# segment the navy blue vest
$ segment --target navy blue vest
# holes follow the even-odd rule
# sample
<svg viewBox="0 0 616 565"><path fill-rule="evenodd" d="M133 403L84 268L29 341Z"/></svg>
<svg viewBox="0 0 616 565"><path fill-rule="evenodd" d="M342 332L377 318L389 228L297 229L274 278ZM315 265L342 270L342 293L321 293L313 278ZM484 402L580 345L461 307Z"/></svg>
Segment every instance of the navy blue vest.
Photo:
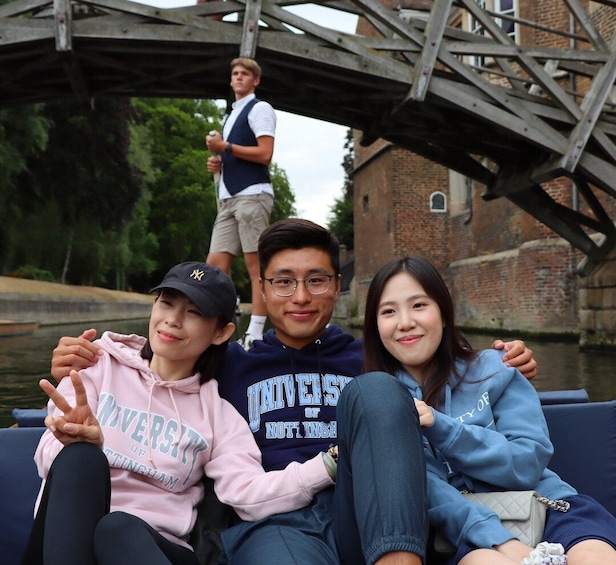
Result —
<svg viewBox="0 0 616 565"><path fill-rule="evenodd" d="M248 161L234 156L230 154L222 153L222 158L224 181L225 186L230 194L234 195L251 185L270 182L268 166ZM252 108L259 100L254 97L243 109L237 118L226 140L230 143L245 146L257 146L258 142L248 123L248 114Z"/></svg>

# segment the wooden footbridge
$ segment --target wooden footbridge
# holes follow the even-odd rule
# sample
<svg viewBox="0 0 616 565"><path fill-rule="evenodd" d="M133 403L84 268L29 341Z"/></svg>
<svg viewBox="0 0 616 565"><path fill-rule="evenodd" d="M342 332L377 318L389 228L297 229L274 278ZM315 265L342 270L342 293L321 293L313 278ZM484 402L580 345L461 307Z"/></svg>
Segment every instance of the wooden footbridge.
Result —
<svg viewBox="0 0 616 565"><path fill-rule="evenodd" d="M265 72L260 95L279 109L362 130L364 144L383 138L453 169L485 185L487 199L504 196L554 230L586 255L588 270L616 247L616 229L612 218L616 188L616 1L552 0L559 23L549 24L554 18L525 17L522 5L532 11L545 3L525 2L514 12L494 11L494 0L403 0L389 4L389 0L335 0L315 2L332 9L362 16L363 35L341 33L299 17L288 9L300 0L216 0L175 9L161 9L124 0L17 0L0 5L0 105L7 106L72 96L87 103L101 96L132 96L228 98L230 60L239 54L257 57ZM575 181L583 202L571 206L552 197L544 183L564 176Z"/></svg>

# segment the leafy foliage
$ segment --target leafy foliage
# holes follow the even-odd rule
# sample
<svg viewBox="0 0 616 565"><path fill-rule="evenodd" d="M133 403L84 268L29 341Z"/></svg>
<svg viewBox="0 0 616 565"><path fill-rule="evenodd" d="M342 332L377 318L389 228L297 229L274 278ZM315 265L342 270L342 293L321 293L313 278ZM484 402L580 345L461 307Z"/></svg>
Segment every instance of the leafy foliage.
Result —
<svg viewBox="0 0 616 565"><path fill-rule="evenodd" d="M19 176L27 173L27 160L45 149L48 139L47 131L48 123L45 117L41 115L42 105L31 105L26 106L0 110L0 265L11 262L12 255L13 233L17 229L22 218L22 208L26 207L31 194L21 192L18 181Z"/></svg>
<svg viewBox="0 0 616 565"><path fill-rule="evenodd" d="M204 100L147 99L100 99L90 108L67 101L0 111L0 164L0 212L0 272L45 273L44 277L73 283L146 291L175 263L185 260L204 260L207 254L216 208L213 177L206 170L205 164L208 154L204 137L211 129L221 129L222 111L214 102ZM276 196L272 220L295 215L295 198L284 170L272 163L271 174ZM233 266L234 281L243 297L249 301L250 285L243 260L238 259Z"/></svg>
<svg viewBox="0 0 616 565"><path fill-rule="evenodd" d="M343 192L342 196L335 199L328 216L328 227L331 231L338 239L340 243L346 246L348 250L354 249L354 210L353 187L353 181L352 176L354 163L354 148L353 131L349 129L346 136L345 147L346 151L342 163L345 173Z"/></svg>
<svg viewBox="0 0 616 565"><path fill-rule="evenodd" d="M65 235L63 262L47 266L64 283L70 270L74 242L88 241L87 249L80 258L78 268L73 270L73 282L98 282L105 265L104 240L106 232L116 229L130 220L133 208L143 187L141 173L128 160L130 137L128 125L132 112L130 101L119 99L100 99L91 107L67 101L46 103L40 111L47 121L48 142L44 150L28 159L27 173L20 176L18 188L24 199L20 208L22 214L39 215L44 210L53 210L53 223L46 222L47 227ZM23 261L35 264L28 250L29 234L18 233L18 239L22 242Z"/></svg>
<svg viewBox="0 0 616 565"><path fill-rule="evenodd" d="M128 219L142 187L139 171L128 161L128 149L130 141L128 122L131 116L131 107L128 100L103 100L96 101L95 107L91 108L64 101L45 104L43 112L51 125L49 132L49 142L45 151L30 162L32 178L35 187L45 189L38 194L41 200L52 198L62 202L63 223L68 226L80 218L88 218L104 229L114 228Z"/></svg>
<svg viewBox="0 0 616 565"><path fill-rule="evenodd" d="M51 282L55 282L53 276L50 272L38 268L31 265L24 265L10 275L19 278Z"/></svg>
<svg viewBox="0 0 616 565"><path fill-rule="evenodd" d="M348 199L343 196L335 199L334 203L330 209L330 213L328 217L328 227L333 234L338 238L339 242L347 247L347 249L352 250L354 243L354 227L353 223L354 205L353 199Z"/></svg>
<svg viewBox="0 0 616 565"><path fill-rule="evenodd" d="M270 176L275 195L274 205L272 210L271 219L271 223L283 219L294 216L298 213L295 207L295 196L290 186L286 172L273 162L269 167L270 172Z"/></svg>

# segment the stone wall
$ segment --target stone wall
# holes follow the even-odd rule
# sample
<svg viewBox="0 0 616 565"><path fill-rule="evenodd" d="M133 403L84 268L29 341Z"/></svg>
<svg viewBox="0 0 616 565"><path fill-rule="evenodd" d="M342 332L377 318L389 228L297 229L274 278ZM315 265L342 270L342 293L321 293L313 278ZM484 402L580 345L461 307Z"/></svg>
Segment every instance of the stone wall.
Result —
<svg viewBox="0 0 616 565"><path fill-rule="evenodd" d="M580 328L580 348L588 350L616 350L616 251L613 251L592 275L581 280L579 296Z"/></svg>
<svg viewBox="0 0 616 565"><path fill-rule="evenodd" d="M572 273L569 267L572 250L569 243L561 239L545 239L525 243L517 249L454 261L450 265L451 290L456 306L457 323L462 326L506 331L519 330L530 333L551 334L577 333L577 295Z"/></svg>
<svg viewBox="0 0 616 565"><path fill-rule="evenodd" d="M6 277L0 277L0 319L8 319L20 321L29 320L39 321L43 325L51 325L68 323L134 319L145 319L149 317L153 300L152 296L136 293L116 291L95 287L74 286Z"/></svg>

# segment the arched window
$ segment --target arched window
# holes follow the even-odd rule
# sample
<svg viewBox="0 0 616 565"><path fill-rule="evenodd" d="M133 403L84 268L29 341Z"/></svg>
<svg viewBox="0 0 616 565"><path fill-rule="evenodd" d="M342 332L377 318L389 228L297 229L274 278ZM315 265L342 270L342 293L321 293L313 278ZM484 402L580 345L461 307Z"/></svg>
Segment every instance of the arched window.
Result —
<svg viewBox="0 0 616 565"><path fill-rule="evenodd" d="M430 211L434 213L443 213L447 212L447 207L446 196L443 192L437 191L430 194Z"/></svg>

